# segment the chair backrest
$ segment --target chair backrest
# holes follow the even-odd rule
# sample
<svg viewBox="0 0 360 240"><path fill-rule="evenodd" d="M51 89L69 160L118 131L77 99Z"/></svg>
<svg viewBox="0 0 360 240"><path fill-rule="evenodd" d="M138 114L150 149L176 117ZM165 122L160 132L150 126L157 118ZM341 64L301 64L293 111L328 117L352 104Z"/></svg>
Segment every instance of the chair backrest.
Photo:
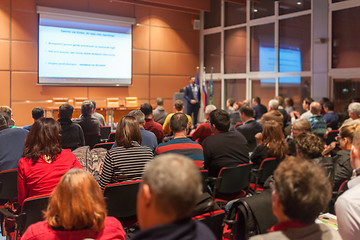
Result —
<svg viewBox="0 0 360 240"><path fill-rule="evenodd" d="M271 176L277 167L279 163L277 159L275 158L265 158L261 163L259 167L260 170L261 168L261 171L258 182L261 184L262 184L266 181L269 176Z"/></svg>
<svg viewBox="0 0 360 240"><path fill-rule="evenodd" d="M107 98L106 102L106 106L109 108L116 108L120 106L119 102L119 98Z"/></svg>
<svg viewBox="0 0 360 240"><path fill-rule="evenodd" d="M94 148L105 148L106 150L110 150L114 143L115 142L107 142L105 143L99 143L94 145Z"/></svg>
<svg viewBox="0 0 360 240"><path fill-rule="evenodd" d="M85 101L89 99L85 97L77 97L73 99L74 103L74 107L81 107L81 104Z"/></svg>
<svg viewBox="0 0 360 240"><path fill-rule="evenodd" d="M331 142L336 141L335 139L339 132L339 130L332 130L328 133L325 143L326 141L326 145L329 145Z"/></svg>
<svg viewBox="0 0 360 240"><path fill-rule="evenodd" d="M202 180L203 190L203 192L207 192L208 189L207 188L208 184L207 186L208 182L208 170L204 169L201 169L200 172Z"/></svg>
<svg viewBox="0 0 360 240"><path fill-rule="evenodd" d="M111 127L109 126L101 126L100 129L100 140L104 140L107 141L110 133L111 133Z"/></svg>
<svg viewBox="0 0 360 240"><path fill-rule="evenodd" d="M69 101L69 99L67 98L54 98L52 99L54 106L58 106L57 107L65 103L68 103Z"/></svg>
<svg viewBox="0 0 360 240"><path fill-rule="evenodd" d="M225 215L225 211L223 210L219 210L207 213L206 213L192 218L195 220L197 220L205 224L210 229L211 229L217 239L222 239L223 231L223 222Z"/></svg>
<svg viewBox="0 0 360 240"><path fill-rule="evenodd" d="M123 182L111 184L105 186L104 193L104 197L106 201L107 207L108 215L116 218L120 221L125 218L133 217L136 216L136 208L137 194L141 180L135 180L133 181Z"/></svg>
<svg viewBox="0 0 360 240"><path fill-rule="evenodd" d="M250 182L250 175L251 169L253 165L252 163L247 163L245 164L241 164L235 167L224 167L220 170L219 175L218 177L221 178L221 182L219 187L216 193L227 194L237 193L248 187Z"/></svg>
<svg viewBox="0 0 360 240"><path fill-rule="evenodd" d="M137 107L139 106L138 102L138 98L136 97L126 97L125 100L125 106L128 107Z"/></svg>
<svg viewBox="0 0 360 240"><path fill-rule="evenodd" d="M108 142L115 142L115 137L116 133L115 132L111 132L108 137Z"/></svg>
<svg viewBox="0 0 360 240"><path fill-rule="evenodd" d="M93 148L95 144L99 143L100 139L100 135L96 134L91 134L93 135L84 135L85 143L85 144L91 148Z"/></svg>
<svg viewBox="0 0 360 240"><path fill-rule="evenodd" d="M43 215L42 211L46 210L48 204L49 196L38 196L34 197L31 197L24 200L22 212L16 221L17 223L19 233L22 235L28 227L32 224L43 220Z"/></svg>
<svg viewBox="0 0 360 240"><path fill-rule="evenodd" d="M0 172L0 199L4 200L8 200L17 199L18 194L17 189L17 169L13 169L9 170L5 170Z"/></svg>

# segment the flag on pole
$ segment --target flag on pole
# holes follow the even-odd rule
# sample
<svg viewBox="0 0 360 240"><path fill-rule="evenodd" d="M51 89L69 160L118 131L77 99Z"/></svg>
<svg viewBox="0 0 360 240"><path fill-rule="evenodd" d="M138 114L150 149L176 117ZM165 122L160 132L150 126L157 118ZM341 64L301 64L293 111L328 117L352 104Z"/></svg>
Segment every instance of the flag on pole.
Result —
<svg viewBox="0 0 360 240"><path fill-rule="evenodd" d="M205 76L206 72L205 71L205 67L203 72L202 87L202 100L204 108L204 112L207 105L207 94L206 90L207 92L206 85L206 80Z"/></svg>
<svg viewBox="0 0 360 240"><path fill-rule="evenodd" d="M196 85L199 86L200 86L199 77L199 67L197 67L196 80Z"/></svg>
<svg viewBox="0 0 360 240"><path fill-rule="evenodd" d="M213 84L213 68L211 68L211 74L209 86L208 85L209 91L209 104L213 105L214 104L213 95L214 91Z"/></svg>

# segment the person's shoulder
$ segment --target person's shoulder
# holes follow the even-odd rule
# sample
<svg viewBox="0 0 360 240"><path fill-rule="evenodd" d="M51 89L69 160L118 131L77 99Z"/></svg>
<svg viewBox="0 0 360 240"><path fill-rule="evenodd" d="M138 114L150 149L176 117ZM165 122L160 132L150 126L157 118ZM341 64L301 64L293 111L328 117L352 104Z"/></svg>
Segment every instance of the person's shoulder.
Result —
<svg viewBox="0 0 360 240"><path fill-rule="evenodd" d="M53 231L49 226L47 222L48 221L40 221L29 226L23 235L22 235L21 239L27 240L44 239L48 239L50 233L51 235Z"/></svg>
<svg viewBox="0 0 360 240"><path fill-rule="evenodd" d="M202 222L196 221L197 235L196 239L201 240L215 240L216 238L211 230L204 224Z"/></svg>
<svg viewBox="0 0 360 240"><path fill-rule="evenodd" d="M274 231L276 232L265 233L267 234L256 235L250 238L250 240L278 240L289 239L282 233L284 232L278 231Z"/></svg>

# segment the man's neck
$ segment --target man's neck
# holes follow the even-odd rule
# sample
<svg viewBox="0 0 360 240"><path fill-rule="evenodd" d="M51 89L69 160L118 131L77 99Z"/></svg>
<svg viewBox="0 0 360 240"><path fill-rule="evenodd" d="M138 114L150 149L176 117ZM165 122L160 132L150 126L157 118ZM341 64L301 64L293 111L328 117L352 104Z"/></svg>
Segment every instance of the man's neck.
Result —
<svg viewBox="0 0 360 240"><path fill-rule="evenodd" d="M186 138L187 137L186 132L187 131L180 131L182 132L173 133L174 135L174 139L181 138Z"/></svg>
<svg viewBox="0 0 360 240"><path fill-rule="evenodd" d="M252 120L254 120L254 118L246 118L248 119L243 119L245 120L244 123L246 123Z"/></svg>

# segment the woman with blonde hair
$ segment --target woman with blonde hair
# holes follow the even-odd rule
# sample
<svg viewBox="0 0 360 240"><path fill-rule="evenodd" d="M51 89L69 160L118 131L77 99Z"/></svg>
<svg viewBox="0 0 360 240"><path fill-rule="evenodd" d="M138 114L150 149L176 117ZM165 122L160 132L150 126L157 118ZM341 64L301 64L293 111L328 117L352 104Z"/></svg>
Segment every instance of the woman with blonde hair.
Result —
<svg viewBox="0 0 360 240"><path fill-rule="evenodd" d="M257 141L257 146L254 150L249 159L254 163L254 167L258 167L265 158L275 157L279 161L284 160L287 150L287 145L285 141L285 138L283 133L282 128L279 123L273 120L270 120L263 123L263 129L262 133L258 133L255 137Z"/></svg>
<svg viewBox="0 0 360 240"><path fill-rule="evenodd" d="M144 169L145 164L153 158L153 154L151 149L145 146L141 146L142 139L139 124L133 116L123 116L120 120L117 126L115 138L116 140L117 146L108 151L105 157L102 171L100 175L100 179L99 183L101 188L104 189L107 184L131 180L137 180L141 179Z"/></svg>
<svg viewBox="0 0 360 240"><path fill-rule="evenodd" d="M88 173L80 169L72 169L63 176L51 195L45 216L45 220L34 224L29 227L24 234L21 239L25 240L30 239L34 240L39 239L55 240L68 239L99 239L103 240L108 239L112 239L125 240L125 233L121 224L116 218L107 216L105 203L101 189L93 177Z"/></svg>

